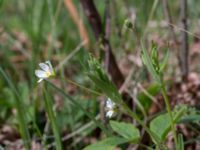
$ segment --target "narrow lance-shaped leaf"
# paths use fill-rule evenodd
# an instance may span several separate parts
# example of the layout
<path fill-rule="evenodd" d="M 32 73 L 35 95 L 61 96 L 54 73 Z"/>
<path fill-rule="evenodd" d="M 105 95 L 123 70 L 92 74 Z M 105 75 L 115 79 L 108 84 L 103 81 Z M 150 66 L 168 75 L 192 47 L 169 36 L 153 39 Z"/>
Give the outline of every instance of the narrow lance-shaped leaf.
<path fill-rule="evenodd" d="M 160 79 L 152 63 L 152 62 L 151 58 L 150 58 L 148 53 L 146 49 L 141 42 L 142 48 L 142 50 L 141 57 L 144 64 L 147 68 L 150 73 L 153 77 L 153 78 L 156 82 L 160 83 Z"/>
<path fill-rule="evenodd" d="M 167 64 L 167 62 L 169 58 L 169 50 L 167 50 L 164 56 L 163 60 L 160 64 L 160 72 L 162 72 L 165 68 Z"/>
<path fill-rule="evenodd" d="M 178 136 L 178 145 L 177 150 L 184 150 L 184 143 L 183 136 L 184 135 L 180 134 Z"/>
<path fill-rule="evenodd" d="M 185 116 L 178 122 L 181 123 L 187 123 L 191 122 L 200 121 L 200 115 L 196 114 L 192 114 L 190 115 Z"/>
<path fill-rule="evenodd" d="M 115 85 L 111 82 L 98 61 L 99 60 L 97 60 L 91 56 L 90 57 L 88 61 L 87 69 L 86 67 L 88 77 L 94 82 L 96 86 L 110 98 L 115 102 L 117 103 L 121 101 L 121 96 L 118 91 Z"/>

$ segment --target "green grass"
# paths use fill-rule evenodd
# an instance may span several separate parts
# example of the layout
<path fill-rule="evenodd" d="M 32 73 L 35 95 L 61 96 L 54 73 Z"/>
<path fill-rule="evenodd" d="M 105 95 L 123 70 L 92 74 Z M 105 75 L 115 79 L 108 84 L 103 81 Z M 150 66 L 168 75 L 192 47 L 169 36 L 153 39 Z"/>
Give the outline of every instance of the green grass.
<path fill-rule="evenodd" d="M 9 125 L 19 133 L 26 149 L 30 149 L 31 143 L 33 140 L 37 139 L 47 147 L 53 143 L 56 149 L 64 149 L 64 144 L 69 149 L 73 149 L 78 150 L 83 148 L 91 142 L 90 138 L 95 138 L 99 140 L 103 137 L 107 137 L 113 133 L 106 120 L 102 121 L 98 117 L 101 110 L 100 105 L 100 101 L 111 95 L 117 99 L 121 98 L 116 91 L 111 91 L 108 96 L 102 89 L 108 90 L 108 83 L 99 88 L 101 83 L 97 84 L 88 77 L 85 69 L 90 53 L 99 59 L 99 46 L 96 42 L 89 24 L 84 14 L 79 0 L 73 1 L 83 21 L 90 40 L 90 47 L 79 46 L 82 42 L 77 28 L 65 7 L 63 0 L 54 1 L 50 0 L 0 0 L 0 105 L 0 129 L 5 125 Z M 128 0 L 127 2 L 119 1 L 111 2 L 111 34 L 109 40 L 118 63 L 122 63 L 123 58 L 128 63 L 126 68 L 122 67 L 125 71 L 133 69 L 133 73 L 130 77 L 130 83 L 136 79 L 136 82 L 146 85 L 149 80 L 144 67 L 139 67 L 132 62 L 126 60 L 131 57 L 135 60 L 132 56 L 139 57 L 140 49 L 140 41 L 143 37 L 145 47 L 149 48 L 151 44 L 151 40 L 156 36 L 165 41 L 171 41 L 168 28 L 156 27 L 158 28 L 150 28 L 146 23 L 150 20 L 154 20 L 158 23 L 164 19 L 162 3 L 159 0 L 156 7 L 151 8 L 158 1 L 154 0 Z M 55 69 L 61 62 L 65 63 L 56 71 L 56 77 L 46 82 L 47 89 L 37 82 L 37 78 L 34 73 L 37 68 L 39 63 L 50 59 Z M 194 34 L 198 29 L 197 21 L 200 15 L 200 11 L 198 8 L 200 1 L 188 1 L 190 22 L 189 23 L 189 31 Z M 170 0 L 169 4 L 174 24 L 177 24 L 179 20 L 179 3 Z M 123 29 L 124 21 L 131 18 L 132 12 L 135 12 L 136 18 L 132 31 L 128 30 L 124 34 L 120 34 Z M 105 1 L 95 1 L 97 7 L 104 24 Z M 137 110 L 133 114 L 128 108 L 128 114 L 137 117 L 145 128 L 143 114 Z M 171 77 L 170 70 L 176 71 L 170 66 L 166 67 L 165 77 Z M 151 103 L 147 98 L 144 111 L 148 111 Z M 93 124 L 91 128 L 84 128 L 83 131 L 79 129 L 85 126 L 88 122 Z M 132 94 L 134 86 L 130 84 L 127 90 Z M 65 141 L 62 141 L 62 138 L 68 134 L 73 135 Z M 48 121 L 51 124 L 46 133 L 44 128 Z M 175 50 L 170 48 L 171 56 L 175 55 Z M 193 36 L 190 34 L 190 45 L 193 41 Z M 182 137 L 178 135 L 178 141 L 182 142 Z M 171 62 L 178 69 L 176 62 Z M 118 119 L 123 120 L 119 115 Z M 162 47 L 167 48 L 167 44 Z M 150 96 L 155 94 L 150 92 Z M 145 104 L 145 99 L 141 101 Z M 42 141 L 44 135 L 46 139 Z M 158 51 L 163 55 L 162 51 Z M 80 132 L 76 133 L 77 129 Z"/>

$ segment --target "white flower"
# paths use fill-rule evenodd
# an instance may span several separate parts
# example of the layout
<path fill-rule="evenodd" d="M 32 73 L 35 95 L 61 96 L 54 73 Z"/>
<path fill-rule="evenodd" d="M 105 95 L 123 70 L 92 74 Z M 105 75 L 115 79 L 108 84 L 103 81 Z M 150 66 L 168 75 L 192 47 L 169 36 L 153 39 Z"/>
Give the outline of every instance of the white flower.
<path fill-rule="evenodd" d="M 37 82 L 39 83 L 40 82 L 44 79 L 46 79 L 50 77 L 50 76 L 54 76 L 55 74 L 55 73 L 52 66 L 50 61 L 46 61 L 45 63 L 39 63 L 39 67 L 42 69 L 38 70 L 35 70 L 35 74 L 39 79 Z"/>
<path fill-rule="evenodd" d="M 106 117 L 110 118 L 114 115 L 116 107 L 116 105 L 109 97 L 106 102 L 106 109 L 107 113 L 106 111 Z"/>

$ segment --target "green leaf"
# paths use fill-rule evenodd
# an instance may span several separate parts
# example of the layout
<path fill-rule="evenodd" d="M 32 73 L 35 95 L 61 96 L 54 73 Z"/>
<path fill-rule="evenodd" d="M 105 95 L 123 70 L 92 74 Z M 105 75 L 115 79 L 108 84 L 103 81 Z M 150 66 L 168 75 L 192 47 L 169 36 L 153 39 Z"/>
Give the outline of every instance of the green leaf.
<path fill-rule="evenodd" d="M 55 144 L 56 149 L 60 150 L 64 149 L 62 147 L 61 137 L 60 139 L 61 136 L 60 135 L 60 128 L 58 126 L 56 117 L 55 113 L 53 109 L 52 96 L 47 92 L 49 92 L 46 86 L 46 85 L 45 83 L 44 93 L 43 91 L 44 98 L 45 110 L 47 113 L 48 118 L 50 122 L 54 137 L 55 137 Z"/>
<path fill-rule="evenodd" d="M 180 118 L 185 114 L 187 110 L 187 106 L 183 105 L 179 107 L 176 111 L 174 117 L 173 115 L 174 122 L 179 122 Z"/>
<path fill-rule="evenodd" d="M 160 72 L 162 72 L 166 66 L 167 64 L 167 62 L 169 58 L 169 50 L 167 50 L 162 62 L 160 64 Z"/>
<path fill-rule="evenodd" d="M 150 73 L 155 81 L 159 83 L 160 83 L 160 79 L 152 63 L 152 62 L 151 58 L 150 58 L 148 53 L 146 49 L 143 45 L 144 44 L 140 44 L 142 45 L 142 52 L 141 57 L 144 64 L 147 68 Z"/>
<path fill-rule="evenodd" d="M 83 149 L 84 150 L 112 150 L 118 145 L 128 142 L 128 140 L 120 137 L 114 136 L 116 137 L 110 137 L 103 140 L 94 144 L 90 145 Z"/>
<path fill-rule="evenodd" d="M 117 103 L 121 101 L 121 97 L 117 89 L 112 82 L 108 80 L 104 81 L 100 78 L 99 79 L 98 75 L 94 76 L 96 75 L 90 75 L 92 74 L 88 75 L 90 78 L 95 84 L 107 97 L 112 98 L 110 99 Z"/>
<path fill-rule="evenodd" d="M 122 100 L 121 96 L 118 91 L 118 90 L 114 84 L 109 79 L 109 78 L 105 72 L 102 68 L 101 65 L 98 60 L 93 57 L 92 58 L 91 54 L 88 60 L 88 64 L 86 65 L 87 67 L 85 68 L 88 76 L 95 84 L 105 95 L 115 102 L 118 103 Z"/>
<path fill-rule="evenodd" d="M 153 133 L 157 135 L 158 139 L 159 137 L 161 141 L 164 141 L 171 128 L 171 121 L 170 117 L 168 113 L 164 113 L 166 114 L 162 114 L 153 119 L 150 123 L 150 129 Z M 178 122 L 185 112 L 186 111 L 186 107 L 184 106 L 182 107 L 180 107 L 180 108 L 177 112 L 173 112 L 172 115 L 173 115 L 173 119 L 175 123 Z"/>
<path fill-rule="evenodd" d="M 139 131 L 133 124 L 121 122 L 114 121 L 110 121 L 111 128 L 120 135 L 126 139 L 132 141 L 132 142 L 136 142 L 138 141 L 140 137 L 140 133 Z"/>
<path fill-rule="evenodd" d="M 150 129 L 153 133 L 157 135 L 158 139 L 159 137 L 162 142 L 166 137 L 169 131 L 170 131 L 171 123 L 170 117 L 169 114 L 161 114 L 150 122 Z"/>
<path fill-rule="evenodd" d="M 179 122 L 180 123 L 187 123 L 191 122 L 200 121 L 200 115 L 194 114 L 190 115 L 188 115 L 183 117 Z"/>
<path fill-rule="evenodd" d="M 155 70 L 157 71 L 159 71 L 155 69 L 155 68 L 159 69 L 159 63 L 158 54 L 157 45 L 154 43 L 152 43 L 151 54 L 151 60 L 153 65 Z"/>
<path fill-rule="evenodd" d="M 177 150 L 184 150 L 184 143 L 183 136 L 184 135 L 180 134 L 178 136 L 178 143 L 177 147 L 178 145 Z"/>

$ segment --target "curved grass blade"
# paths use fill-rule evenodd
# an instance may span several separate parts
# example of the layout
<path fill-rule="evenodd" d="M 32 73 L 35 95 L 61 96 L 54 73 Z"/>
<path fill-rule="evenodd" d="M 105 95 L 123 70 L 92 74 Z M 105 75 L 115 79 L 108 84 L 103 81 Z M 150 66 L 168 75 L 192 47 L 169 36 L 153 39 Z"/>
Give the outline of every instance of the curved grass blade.
<path fill-rule="evenodd" d="M 52 99 L 51 100 L 49 93 L 48 95 L 46 85 L 44 89 L 44 94 L 45 108 L 47 112 L 49 120 L 50 120 L 52 126 L 54 137 L 55 135 L 56 149 L 58 150 L 62 150 L 62 146 L 60 134 L 56 119 L 55 114 L 53 111 L 53 105 L 51 101 Z"/>
<path fill-rule="evenodd" d="M 21 99 L 20 95 L 17 90 L 13 83 L 13 82 L 3 70 L 0 66 L 0 72 L 3 76 L 7 82 L 9 86 L 13 92 L 15 94 L 16 98 L 15 104 L 17 109 L 17 115 L 20 128 L 20 133 L 22 137 L 24 144 L 27 150 L 30 149 L 30 136 L 27 125 L 26 121 L 26 117 L 25 114 L 26 114 L 24 110 L 24 106 L 22 102 L 21 103 Z"/>

